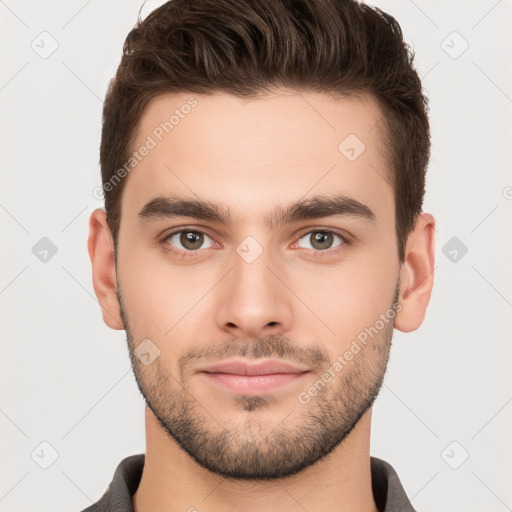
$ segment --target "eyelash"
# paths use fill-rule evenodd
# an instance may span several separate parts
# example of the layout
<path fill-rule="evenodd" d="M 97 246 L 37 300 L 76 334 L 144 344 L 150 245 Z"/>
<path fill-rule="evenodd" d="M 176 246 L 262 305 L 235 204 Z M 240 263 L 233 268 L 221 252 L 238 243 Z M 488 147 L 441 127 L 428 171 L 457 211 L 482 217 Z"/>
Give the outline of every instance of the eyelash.
<path fill-rule="evenodd" d="M 166 234 L 161 240 L 161 243 L 165 252 L 171 253 L 180 258 L 193 258 L 201 250 L 184 251 L 175 249 L 174 247 L 167 243 L 167 240 L 174 235 L 186 232 L 190 232 L 204 235 L 210 238 L 208 234 L 202 230 L 189 228 L 180 228 Z M 323 228 L 315 228 L 301 234 L 298 240 L 302 239 L 306 235 L 317 232 L 333 234 L 339 237 L 342 241 L 341 245 L 334 249 L 328 249 L 323 251 L 319 250 L 312 250 L 314 257 L 322 257 L 326 255 L 330 255 L 337 254 L 345 249 L 350 243 L 348 237 L 335 230 Z"/>

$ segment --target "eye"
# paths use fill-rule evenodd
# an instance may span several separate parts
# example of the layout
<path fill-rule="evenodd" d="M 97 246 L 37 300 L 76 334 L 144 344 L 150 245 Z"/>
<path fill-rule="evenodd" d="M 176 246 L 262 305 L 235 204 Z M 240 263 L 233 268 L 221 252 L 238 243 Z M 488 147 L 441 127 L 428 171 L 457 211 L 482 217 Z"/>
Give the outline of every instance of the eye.
<path fill-rule="evenodd" d="M 190 252 L 196 252 L 200 249 L 210 248 L 214 246 L 214 241 L 205 233 L 201 231 L 189 229 L 181 229 L 181 230 L 170 233 L 162 240 L 166 249 L 174 253 L 179 254 Z M 204 246 L 206 239 L 210 241 L 209 245 Z"/>
<path fill-rule="evenodd" d="M 165 251 L 182 258 L 190 258 L 198 255 L 201 249 L 213 248 L 219 246 L 206 233 L 200 230 L 184 228 L 183 227 L 165 235 L 161 242 Z M 294 244 L 300 248 L 311 249 L 316 257 L 336 253 L 345 249 L 349 244 L 349 240 L 344 236 L 334 231 L 327 229 L 315 229 L 303 234 L 299 240 Z M 337 241 L 337 245 L 332 245 Z"/>
<path fill-rule="evenodd" d="M 342 246 L 348 243 L 345 237 L 333 231 L 327 230 L 315 230 L 307 233 L 301 237 L 297 243 L 300 248 L 312 249 L 318 252 L 325 252 L 332 248 L 333 242 L 336 238 L 342 242 L 335 246 L 334 248 Z M 301 245 L 301 240 L 306 240 L 306 245 Z"/>

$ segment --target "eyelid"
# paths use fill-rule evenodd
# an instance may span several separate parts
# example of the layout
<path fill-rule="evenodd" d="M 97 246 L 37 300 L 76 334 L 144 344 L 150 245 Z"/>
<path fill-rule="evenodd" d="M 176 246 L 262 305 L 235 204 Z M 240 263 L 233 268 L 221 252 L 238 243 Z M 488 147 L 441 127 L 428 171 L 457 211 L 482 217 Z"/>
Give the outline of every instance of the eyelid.
<path fill-rule="evenodd" d="M 348 238 L 352 237 L 348 232 L 340 228 L 325 226 L 320 225 L 318 226 L 309 226 L 300 230 L 299 229 L 300 237 L 313 231 L 317 231 L 332 232 Z"/>
<path fill-rule="evenodd" d="M 207 228 L 192 226 L 187 225 L 183 226 L 179 226 L 165 231 L 160 237 L 164 239 L 175 234 L 185 231 L 195 232 L 203 234 L 208 236 L 211 238 L 213 237 L 209 234 Z"/>
<path fill-rule="evenodd" d="M 310 228 L 296 236 L 296 240 L 292 245 L 293 250 L 300 249 L 304 250 L 316 257 L 326 257 L 336 255 L 347 249 L 351 245 L 352 241 L 351 237 L 343 231 L 334 228 L 316 227 Z M 329 233 L 342 240 L 339 244 L 324 250 L 300 247 L 299 244 L 302 239 L 308 235 L 314 233 Z"/>
<path fill-rule="evenodd" d="M 192 232 L 201 234 L 206 236 L 212 240 L 215 244 L 219 243 L 203 228 L 199 228 L 191 226 L 180 226 L 165 232 L 159 239 L 161 242 L 165 242 L 169 238 L 174 235 L 184 232 Z M 185 251 L 188 252 L 198 252 L 199 250 L 195 251 Z"/>

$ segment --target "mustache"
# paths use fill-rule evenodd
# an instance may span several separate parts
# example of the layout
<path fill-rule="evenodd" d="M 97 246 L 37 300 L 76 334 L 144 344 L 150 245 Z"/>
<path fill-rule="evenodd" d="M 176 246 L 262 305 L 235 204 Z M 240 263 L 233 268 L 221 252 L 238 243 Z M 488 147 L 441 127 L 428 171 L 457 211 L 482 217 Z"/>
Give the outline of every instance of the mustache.
<path fill-rule="evenodd" d="M 301 364 L 307 365 L 314 370 L 320 370 L 331 365 L 327 352 L 323 347 L 316 345 L 304 345 L 295 342 L 286 336 L 269 335 L 253 340 L 241 340 L 233 337 L 221 344 L 210 344 L 199 346 L 194 346 L 178 359 L 178 364 L 181 371 L 185 371 L 192 366 L 202 362 L 214 362 L 233 357 L 241 357 L 249 359 L 277 358 L 284 359 Z"/>

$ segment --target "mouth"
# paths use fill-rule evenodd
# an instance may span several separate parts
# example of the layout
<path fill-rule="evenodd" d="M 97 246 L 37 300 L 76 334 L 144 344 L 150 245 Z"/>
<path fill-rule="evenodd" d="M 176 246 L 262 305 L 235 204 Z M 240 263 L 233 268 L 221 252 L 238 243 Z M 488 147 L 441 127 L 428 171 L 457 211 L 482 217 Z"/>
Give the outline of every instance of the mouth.
<path fill-rule="evenodd" d="M 271 392 L 290 384 L 295 383 L 302 379 L 310 372 L 308 368 L 295 365 L 288 362 L 273 360 L 268 360 L 257 363 L 250 363 L 239 360 L 220 363 L 201 368 L 198 373 L 204 377 L 209 383 L 219 387 L 237 393 L 251 395 Z"/>

